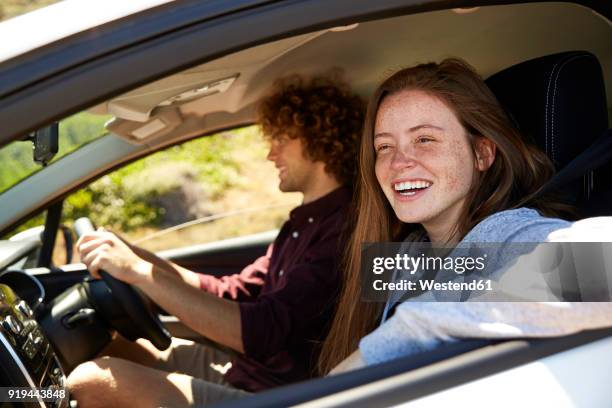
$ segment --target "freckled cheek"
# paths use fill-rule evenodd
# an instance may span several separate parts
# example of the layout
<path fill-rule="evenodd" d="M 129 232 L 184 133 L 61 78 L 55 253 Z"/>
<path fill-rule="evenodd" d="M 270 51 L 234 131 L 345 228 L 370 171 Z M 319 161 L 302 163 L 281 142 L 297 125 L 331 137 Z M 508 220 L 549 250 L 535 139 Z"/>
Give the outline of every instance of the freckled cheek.
<path fill-rule="evenodd" d="M 381 185 L 384 184 L 385 181 L 389 173 L 389 167 L 387 163 L 386 164 L 384 160 L 377 158 L 375 164 L 375 175 L 377 179 Z"/>
<path fill-rule="evenodd" d="M 464 166 L 447 166 L 443 171 L 444 176 L 443 178 L 444 182 L 443 183 L 442 190 L 449 193 L 465 193 L 470 189 L 471 181 L 470 172 L 466 170 Z"/>
<path fill-rule="evenodd" d="M 437 172 L 444 181 L 443 190 L 447 192 L 464 192 L 468 190 L 471 184 L 472 168 L 469 164 L 473 160 L 469 147 L 458 141 L 449 145 L 445 151 L 440 151 L 437 156 L 436 161 L 439 166 Z"/>
<path fill-rule="evenodd" d="M 389 174 L 390 176 L 389 168 L 389 164 L 383 160 L 379 160 L 377 159 L 374 170 L 377 181 L 384 193 L 389 199 L 392 194 L 391 190 L 389 186 Z"/>
<path fill-rule="evenodd" d="M 456 191 L 460 189 L 461 187 L 461 180 L 457 177 L 451 174 L 450 174 L 446 176 L 445 184 L 444 182 L 445 188 L 443 188 L 447 191 Z"/>

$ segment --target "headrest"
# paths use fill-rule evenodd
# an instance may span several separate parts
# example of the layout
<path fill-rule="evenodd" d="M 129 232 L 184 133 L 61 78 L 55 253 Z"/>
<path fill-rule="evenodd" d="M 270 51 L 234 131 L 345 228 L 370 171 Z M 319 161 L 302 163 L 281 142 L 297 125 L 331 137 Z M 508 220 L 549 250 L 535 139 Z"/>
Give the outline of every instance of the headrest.
<path fill-rule="evenodd" d="M 506 69 L 485 80 L 501 104 L 512 117 L 523 134 L 528 137 L 552 159 L 557 169 L 561 169 L 588 146 L 608 128 L 607 105 L 602 70 L 597 58 L 593 54 L 583 51 L 574 51 L 555 54 L 523 62 Z"/>

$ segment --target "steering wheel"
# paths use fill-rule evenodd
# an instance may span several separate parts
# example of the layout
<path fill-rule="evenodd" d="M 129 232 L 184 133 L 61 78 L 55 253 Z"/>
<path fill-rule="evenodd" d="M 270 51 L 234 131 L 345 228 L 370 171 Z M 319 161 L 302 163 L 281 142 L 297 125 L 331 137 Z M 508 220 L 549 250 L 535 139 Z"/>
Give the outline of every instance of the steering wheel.
<path fill-rule="evenodd" d="M 158 350 L 165 350 L 171 345 L 171 336 L 159 318 L 157 314 L 152 312 L 149 306 L 152 302 L 143 294 L 130 285 L 115 278 L 105 271 L 100 271 L 100 276 L 109 288 L 120 307 L 129 318 L 135 325 L 135 331 L 128 328 L 116 328 L 120 333 L 129 340 L 134 341 L 138 338 L 144 338 L 149 340 Z M 75 221 L 74 225 L 75 231 L 78 237 L 95 230 L 90 219 L 86 217 L 82 217 Z"/>

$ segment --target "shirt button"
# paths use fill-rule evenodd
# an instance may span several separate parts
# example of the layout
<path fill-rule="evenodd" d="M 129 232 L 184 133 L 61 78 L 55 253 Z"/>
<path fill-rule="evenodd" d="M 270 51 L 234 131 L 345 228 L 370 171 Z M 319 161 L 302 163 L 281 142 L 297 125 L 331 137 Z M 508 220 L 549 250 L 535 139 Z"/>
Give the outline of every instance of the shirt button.
<path fill-rule="evenodd" d="M 292 237 L 294 238 L 298 238 L 299 234 L 297 231 L 295 231 L 292 233 Z"/>
<path fill-rule="evenodd" d="M 282 277 L 284 273 L 284 270 L 281 269 L 279 272 L 279 277 Z"/>
<path fill-rule="evenodd" d="M 311 217 L 309 217 L 308 220 L 309 223 L 313 223 L 314 221 L 315 220 Z"/>

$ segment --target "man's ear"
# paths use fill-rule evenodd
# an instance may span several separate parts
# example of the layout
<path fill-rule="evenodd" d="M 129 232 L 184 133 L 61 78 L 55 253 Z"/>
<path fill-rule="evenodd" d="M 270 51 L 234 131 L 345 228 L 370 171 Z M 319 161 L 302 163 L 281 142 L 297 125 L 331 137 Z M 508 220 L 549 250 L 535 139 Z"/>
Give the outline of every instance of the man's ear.
<path fill-rule="evenodd" d="M 492 165 L 495 160 L 496 154 L 496 146 L 494 142 L 487 138 L 482 136 L 476 136 L 475 146 L 476 160 L 475 166 L 478 171 L 486 171 Z"/>

